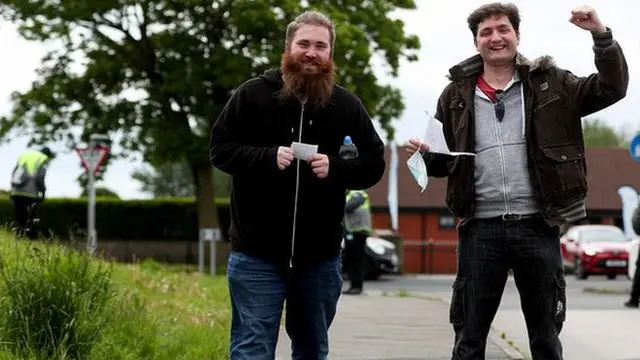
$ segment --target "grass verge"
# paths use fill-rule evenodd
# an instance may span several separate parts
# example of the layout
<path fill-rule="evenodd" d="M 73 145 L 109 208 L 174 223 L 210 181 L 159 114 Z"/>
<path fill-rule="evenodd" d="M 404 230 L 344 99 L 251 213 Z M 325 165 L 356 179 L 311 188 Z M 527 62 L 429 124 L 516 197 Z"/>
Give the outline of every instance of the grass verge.
<path fill-rule="evenodd" d="M 134 264 L 121 264 L 102 261 L 52 243 L 43 244 L 16 239 L 5 231 L 0 230 L 0 312 L 7 315 L 0 318 L 0 360 L 69 360 L 73 359 L 94 360 L 133 360 L 228 359 L 229 301 L 226 280 L 223 276 L 214 277 L 196 272 L 190 267 L 164 265 L 151 261 Z"/>
<path fill-rule="evenodd" d="M 626 295 L 630 295 L 630 289 L 610 288 L 585 287 L 583 290 L 584 293 L 601 294 Z"/>

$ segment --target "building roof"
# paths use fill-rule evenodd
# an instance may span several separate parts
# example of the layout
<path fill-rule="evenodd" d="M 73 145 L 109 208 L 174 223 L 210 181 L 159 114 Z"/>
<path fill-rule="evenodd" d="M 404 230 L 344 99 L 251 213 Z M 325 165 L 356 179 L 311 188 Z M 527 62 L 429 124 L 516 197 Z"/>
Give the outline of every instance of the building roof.
<path fill-rule="evenodd" d="M 589 190 L 587 198 L 587 206 L 589 210 L 621 211 L 621 201 L 616 189 L 623 185 L 630 185 L 640 191 L 640 164 L 632 160 L 627 149 L 623 148 L 588 148 L 586 152 Z M 420 193 L 420 188 L 413 179 L 406 164 L 405 148 L 399 146 L 397 150 L 399 159 L 398 163 L 398 200 L 400 208 L 412 208 L 416 209 L 423 208 L 445 208 L 446 179 L 430 178 L 424 193 Z M 390 149 L 388 146 L 385 150 L 385 158 L 387 162 L 387 171 L 380 182 L 369 190 L 372 206 L 379 207 L 387 207 L 388 173 L 390 166 Z"/>

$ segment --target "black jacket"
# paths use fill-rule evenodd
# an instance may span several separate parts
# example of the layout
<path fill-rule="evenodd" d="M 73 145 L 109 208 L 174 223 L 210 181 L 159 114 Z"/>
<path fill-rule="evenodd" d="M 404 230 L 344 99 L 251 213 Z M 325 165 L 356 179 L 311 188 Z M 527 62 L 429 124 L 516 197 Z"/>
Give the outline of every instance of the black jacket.
<path fill-rule="evenodd" d="M 343 235 L 343 220 L 346 189 L 369 189 L 380 180 L 385 170 L 384 147 L 365 108 L 357 96 L 342 87 L 335 85 L 330 103 L 321 109 L 302 107 L 301 103 L 293 99 L 286 101 L 278 100 L 277 93 L 282 87 L 280 70 L 271 70 L 242 84 L 234 93 L 211 129 L 210 152 L 212 165 L 232 176 L 230 239 L 234 250 L 274 262 L 295 266 L 329 259 L 339 254 Z M 301 137 L 302 143 L 317 144 L 319 153 L 326 154 L 330 161 L 328 178 L 319 179 L 305 161 L 295 161 L 282 172 L 277 165 L 277 150 L 279 146 L 289 146 Z M 359 149 L 359 158 L 348 160 L 338 158 L 338 150 L 348 134 Z M 296 176 L 299 165 L 299 182 Z"/>
<path fill-rule="evenodd" d="M 598 72 L 588 76 L 580 77 L 556 66 L 553 60 L 546 55 L 531 62 L 518 53 L 515 60 L 516 68 L 522 81 L 523 91 L 528 166 L 535 196 L 543 206 L 542 214 L 549 223 L 554 224 L 577 221 L 586 215 L 585 199 L 588 191 L 587 165 L 582 127 L 584 117 L 613 105 L 625 97 L 629 83 L 629 70 L 623 50 L 613 37 L 609 28 L 605 33 L 592 33 L 594 61 Z M 476 89 L 476 80 L 483 68 L 483 59 L 477 54 L 450 69 L 451 82 L 442 93 L 438 101 L 435 118 L 442 122 L 444 135 L 449 148 L 453 151 L 475 152 L 475 129 L 474 96 Z M 452 157 L 448 155 L 427 153 L 427 170 L 430 177 L 447 177 L 446 203 L 451 213 L 465 222 L 475 215 L 475 157 L 469 156 Z"/>

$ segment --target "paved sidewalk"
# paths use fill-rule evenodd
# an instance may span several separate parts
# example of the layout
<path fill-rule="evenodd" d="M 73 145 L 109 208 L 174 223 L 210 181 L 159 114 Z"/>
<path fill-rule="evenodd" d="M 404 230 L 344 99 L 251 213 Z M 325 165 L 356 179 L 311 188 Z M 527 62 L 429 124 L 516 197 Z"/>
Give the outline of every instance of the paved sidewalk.
<path fill-rule="evenodd" d="M 567 310 L 567 320 L 564 325 L 560 336 L 563 346 L 564 358 L 568 360 L 578 359 L 599 360 L 640 360 L 640 350 L 637 345 L 638 339 L 638 323 L 640 323 L 640 311 L 633 309 L 622 309 L 618 310 Z M 531 357 L 524 318 L 520 310 L 499 310 L 494 323 L 498 327 L 506 332 L 509 336 L 527 357 Z"/>
<path fill-rule="evenodd" d="M 384 296 L 372 292 L 361 296 L 342 296 L 339 305 L 337 317 L 330 331 L 330 360 L 450 360 L 453 342 L 453 330 L 448 320 L 449 312 L 448 304 L 437 298 L 400 297 L 394 295 Z M 495 360 L 521 359 L 520 355 L 516 353 L 502 340 L 493 335 L 487 344 L 486 359 Z M 289 338 L 282 327 L 278 345 L 278 360 L 291 360 Z"/>

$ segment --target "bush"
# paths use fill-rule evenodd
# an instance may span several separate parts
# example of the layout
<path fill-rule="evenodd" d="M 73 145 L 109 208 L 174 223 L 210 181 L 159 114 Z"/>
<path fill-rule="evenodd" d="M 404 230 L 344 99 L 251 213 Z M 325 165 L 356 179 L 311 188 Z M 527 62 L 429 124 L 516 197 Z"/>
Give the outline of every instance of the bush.
<path fill-rule="evenodd" d="M 229 303 L 227 283 L 224 276 L 213 277 L 193 271 L 193 267 L 181 265 L 169 266 L 150 260 L 137 264 L 108 263 L 52 243 L 45 244 L 15 239 L 0 228 L 0 313 L 4 314 L 0 319 L 0 360 L 155 360 L 228 359 Z"/>
<path fill-rule="evenodd" d="M 92 262 L 86 255 L 69 250 L 63 251 L 55 245 L 39 246 L 26 246 L 16 241 L 12 243 L 5 243 L 0 249 L 0 287 L 2 294 L 0 298 L 0 313 L 4 314 L 0 319 L 0 335 L 5 341 L 4 345 L 17 355 L 42 359 L 86 359 L 94 344 L 100 340 L 103 327 L 108 323 L 109 313 L 104 311 L 114 297 L 108 269 L 104 266 Z"/>
<path fill-rule="evenodd" d="M 196 242 L 198 238 L 198 225 L 196 204 L 194 199 L 182 198 L 164 198 L 148 200 L 122 200 L 111 198 L 96 198 L 96 228 L 99 238 L 117 240 L 179 240 Z M 40 220 L 39 227 L 42 233 L 47 237 L 51 236 L 63 239 L 69 239 L 72 233 L 74 237 L 82 239 L 86 233 L 87 221 L 87 200 L 83 198 L 51 198 L 45 200 L 38 211 Z M 217 199 L 219 226 L 226 240 L 229 224 L 229 216 L 228 199 Z M 8 197 L 0 197 L 0 226 L 13 223 L 13 209 Z"/>

